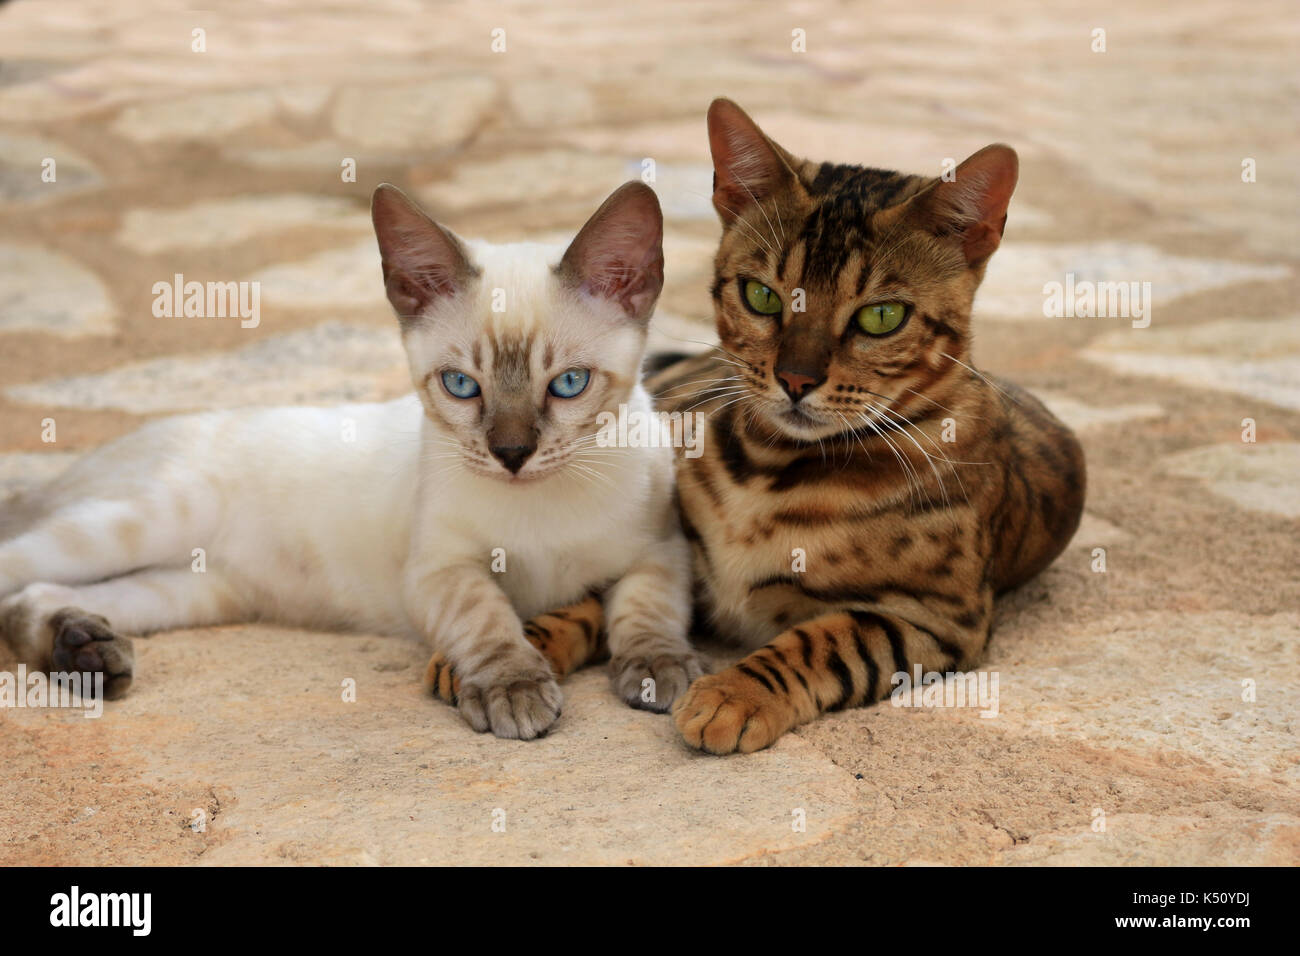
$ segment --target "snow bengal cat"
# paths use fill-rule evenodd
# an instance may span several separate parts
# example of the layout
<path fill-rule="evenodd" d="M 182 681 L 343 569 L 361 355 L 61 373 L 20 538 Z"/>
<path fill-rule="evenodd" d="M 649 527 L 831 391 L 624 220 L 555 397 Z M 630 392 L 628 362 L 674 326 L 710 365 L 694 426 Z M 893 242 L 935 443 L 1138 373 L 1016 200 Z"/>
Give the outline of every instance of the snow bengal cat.
<path fill-rule="evenodd" d="M 667 366 L 647 382 L 662 408 L 707 414 L 702 456 L 678 461 L 678 490 L 686 536 L 693 544 L 698 605 L 708 630 L 754 651 L 735 665 L 695 681 L 672 709 L 686 743 L 714 754 L 755 751 L 824 712 L 869 704 L 890 694 L 895 672 L 963 670 L 978 660 L 989 638 L 994 596 L 1031 578 L 1062 552 L 1078 526 L 1085 493 L 1085 458 L 1075 436 L 1029 393 L 976 371 L 970 355 L 972 300 L 990 257 L 999 245 L 1018 172 L 1017 154 L 1006 145 L 990 145 L 959 164 L 951 181 L 863 167 L 800 160 L 772 141 L 736 104 L 720 98 L 709 108 L 708 132 L 715 169 L 713 203 L 724 225 L 712 289 L 720 348 Z"/>
<path fill-rule="evenodd" d="M 653 413 L 639 376 L 647 326 L 662 285 L 662 217 L 655 193 L 642 183 L 629 183 L 611 195 L 567 247 L 465 241 L 430 219 L 391 185 L 375 190 L 373 216 L 387 294 L 398 318 L 415 392 L 390 402 L 330 407 L 247 408 L 162 419 L 97 449 L 46 486 L 0 502 L 0 636 L 21 659 L 57 670 L 103 673 L 105 697 L 121 697 L 136 676 L 131 633 L 251 621 L 422 636 L 433 648 L 427 678 L 476 731 L 529 740 L 545 734 L 561 714 L 560 678 L 583 660 L 608 653 L 614 691 L 631 706 L 663 712 L 702 670 L 687 640 L 691 555 L 676 518 L 671 447 L 601 447 L 596 435 L 601 412 Z M 190 563 L 196 546 L 207 554 L 201 570 Z"/>

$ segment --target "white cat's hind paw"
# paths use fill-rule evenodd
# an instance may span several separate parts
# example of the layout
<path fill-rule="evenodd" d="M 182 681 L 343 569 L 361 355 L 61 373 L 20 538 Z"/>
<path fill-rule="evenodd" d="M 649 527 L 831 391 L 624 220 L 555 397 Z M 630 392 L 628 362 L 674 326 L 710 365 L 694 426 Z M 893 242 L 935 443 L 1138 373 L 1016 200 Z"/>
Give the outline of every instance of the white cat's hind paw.
<path fill-rule="evenodd" d="M 48 621 L 53 634 L 51 670 L 57 672 L 104 673 L 104 698 L 110 700 L 119 698 L 126 694 L 133 682 L 134 660 L 132 640 L 115 633 L 105 618 L 74 607 L 68 607 L 55 612 Z"/>

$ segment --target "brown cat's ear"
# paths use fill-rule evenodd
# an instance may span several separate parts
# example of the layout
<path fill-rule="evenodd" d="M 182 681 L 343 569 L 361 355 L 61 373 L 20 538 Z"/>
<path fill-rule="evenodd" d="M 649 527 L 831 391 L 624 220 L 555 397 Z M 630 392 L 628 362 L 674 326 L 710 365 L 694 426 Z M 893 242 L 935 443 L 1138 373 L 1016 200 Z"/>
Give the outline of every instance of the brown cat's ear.
<path fill-rule="evenodd" d="M 707 118 L 708 132 L 714 168 L 713 203 L 724 224 L 730 224 L 748 208 L 784 191 L 798 188 L 798 180 L 792 169 L 793 159 L 783 149 L 767 138 L 750 117 L 730 99 L 720 98 L 714 100 L 709 109 Z"/>
<path fill-rule="evenodd" d="M 938 236 L 959 236 L 968 265 L 975 267 L 985 262 L 998 246 L 1005 227 L 1008 205 L 1018 179 L 1018 156 L 1012 148 L 1003 144 L 993 144 L 978 151 L 956 167 L 953 181 L 940 181 L 910 201 L 916 215 L 928 229 Z"/>
<path fill-rule="evenodd" d="M 643 323 L 648 321 L 663 284 L 663 219 L 656 193 L 643 183 L 634 181 L 625 184 L 610 195 L 582 228 L 569 246 L 556 270 L 562 279 L 585 294 L 615 302 L 632 318 Z"/>
<path fill-rule="evenodd" d="M 404 321 L 416 319 L 437 297 L 455 295 L 475 273 L 460 244 L 453 235 L 433 221 L 397 188 L 389 184 L 381 184 L 374 192 L 372 202 L 372 218 L 381 254 L 383 274 L 387 296 L 399 318 Z"/>

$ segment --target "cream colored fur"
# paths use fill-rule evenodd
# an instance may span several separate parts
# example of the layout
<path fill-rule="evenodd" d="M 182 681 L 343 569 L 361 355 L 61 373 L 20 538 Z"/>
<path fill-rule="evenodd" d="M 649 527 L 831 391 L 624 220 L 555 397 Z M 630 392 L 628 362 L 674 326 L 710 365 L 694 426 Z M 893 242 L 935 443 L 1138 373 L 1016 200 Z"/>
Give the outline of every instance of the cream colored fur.
<path fill-rule="evenodd" d="M 689 610 L 689 557 L 673 505 L 673 451 L 666 447 L 596 447 L 594 415 L 621 405 L 649 413 L 651 403 L 639 380 L 645 321 L 556 273 L 563 249 L 528 244 L 501 246 L 463 244 L 474 279 L 401 323 L 416 394 L 385 403 L 222 411 L 156 421 L 92 453 L 23 503 L 22 526 L 0 548 L 0 628 L 22 658 L 45 667 L 61 656 L 51 618 L 67 606 L 106 618 L 113 631 L 92 641 L 111 678 L 131 679 L 130 643 L 118 634 L 262 619 L 289 625 L 417 635 L 447 657 L 462 678 L 462 712 L 475 728 L 513 737 L 537 737 L 559 714 L 560 694 L 544 658 L 523 637 L 522 621 L 603 588 L 619 692 L 636 704 L 644 678 L 663 684 L 651 702 L 663 710 L 699 670 L 686 639 Z M 529 378 L 510 400 L 545 406 L 537 451 L 514 477 L 489 452 L 482 425 L 510 389 L 493 382 L 495 350 L 505 342 L 525 351 Z M 467 370 L 478 353 L 482 406 L 452 397 L 441 384 L 440 369 L 450 361 Z M 563 401 L 546 395 L 547 381 L 568 368 L 592 369 L 588 393 Z M 73 634 L 61 658 L 75 663 L 84 647 Z M 504 293 L 505 312 L 492 311 Z"/>

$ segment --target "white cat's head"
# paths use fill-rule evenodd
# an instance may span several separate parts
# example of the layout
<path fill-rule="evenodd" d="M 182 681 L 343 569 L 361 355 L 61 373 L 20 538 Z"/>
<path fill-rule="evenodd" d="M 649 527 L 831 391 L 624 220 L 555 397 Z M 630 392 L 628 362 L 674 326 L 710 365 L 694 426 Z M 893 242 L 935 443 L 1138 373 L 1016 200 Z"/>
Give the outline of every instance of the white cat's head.
<path fill-rule="evenodd" d="M 393 185 L 380 185 L 373 196 L 372 215 L 381 253 L 387 295 L 398 316 L 413 380 L 427 415 L 444 438 L 454 443 L 470 471 L 511 481 L 539 480 L 590 452 L 599 412 L 616 412 L 637 384 L 647 327 L 663 282 L 662 216 L 655 192 L 643 184 L 631 181 L 608 197 L 566 249 L 533 244 L 496 245 L 465 241 L 433 221 Z"/>

